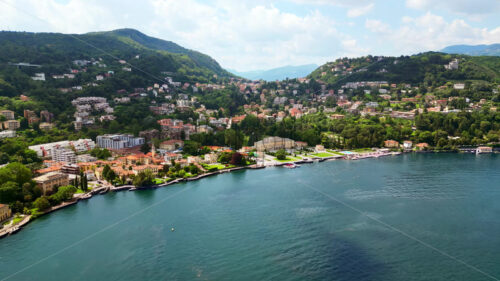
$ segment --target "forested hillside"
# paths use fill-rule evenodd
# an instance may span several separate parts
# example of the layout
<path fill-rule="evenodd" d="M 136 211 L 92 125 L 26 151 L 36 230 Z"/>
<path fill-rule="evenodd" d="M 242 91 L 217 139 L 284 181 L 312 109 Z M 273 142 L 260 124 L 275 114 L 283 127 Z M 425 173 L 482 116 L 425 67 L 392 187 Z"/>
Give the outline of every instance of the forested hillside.
<path fill-rule="evenodd" d="M 309 77 L 337 86 L 341 86 L 347 82 L 360 81 L 388 81 L 392 83 L 408 83 L 420 86 L 433 86 L 442 85 L 447 82 L 451 81 L 476 80 L 483 80 L 487 82 L 500 82 L 500 57 L 477 57 L 429 52 L 412 56 L 390 57 L 380 57 L 369 56 L 351 59 L 347 58 L 342 58 L 335 61 L 323 65 L 311 73 Z M 454 58 L 460 61 L 460 68 L 449 72 L 444 66 L 450 63 Z"/>

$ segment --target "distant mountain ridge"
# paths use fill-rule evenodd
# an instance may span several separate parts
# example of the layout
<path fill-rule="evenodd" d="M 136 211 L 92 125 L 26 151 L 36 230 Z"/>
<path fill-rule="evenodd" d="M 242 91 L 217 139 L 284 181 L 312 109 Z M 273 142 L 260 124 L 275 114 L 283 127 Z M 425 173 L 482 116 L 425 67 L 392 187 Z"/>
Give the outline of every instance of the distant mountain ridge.
<path fill-rule="evenodd" d="M 461 54 L 475 56 L 500 56 L 500 44 L 496 44 L 486 45 L 454 45 L 446 47 L 440 51 L 442 52 L 452 54 Z"/>
<path fill-rule="evenodd" d="M 267 70 L 258 70 L 254 71 L 240 72 L 233 70 L 227 70 L 234 74 L 250 80 L 262 80 L 269 81 L 280 80 L 284 80 L 287 78 L 291 79 L 305 77 L 319 66 L 315 64 L 306 64 L 308 65 L 290 66 L 285 66 L 271 69 Z"/>

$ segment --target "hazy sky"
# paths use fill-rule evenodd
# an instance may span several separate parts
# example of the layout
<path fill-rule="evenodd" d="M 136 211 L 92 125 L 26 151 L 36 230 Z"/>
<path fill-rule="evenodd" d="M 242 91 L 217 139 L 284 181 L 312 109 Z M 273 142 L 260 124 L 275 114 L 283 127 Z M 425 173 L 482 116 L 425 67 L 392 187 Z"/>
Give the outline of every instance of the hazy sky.
<path fill-rule="evenodd" d="M 270 68 L 279 66 L 315 63 L 320 64 L 343 56 L 412 54 L 430 50 L 438 50 L 451 44 L 467 44 L 500 43 L 500 0 L 292 0 L 286 1 L 240 0 L 236 1 L 222 0 L 143 0 L 139 1 L 123 0 L 0 0 L 0 30 L 81 33 L 129 27 L 137 29 L 149 35 L 175 42 L 185 47 L 197 50 L 212 56 L 224 67 L 241 71 Z M 44 20 L 40 21 L 20 11 L 26 12 Z"/>

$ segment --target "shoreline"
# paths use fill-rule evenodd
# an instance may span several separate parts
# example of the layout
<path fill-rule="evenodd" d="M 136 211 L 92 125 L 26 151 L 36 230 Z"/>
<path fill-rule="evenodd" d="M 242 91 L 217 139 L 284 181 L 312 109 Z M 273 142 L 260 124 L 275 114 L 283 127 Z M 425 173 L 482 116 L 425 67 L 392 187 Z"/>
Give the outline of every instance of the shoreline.
<path fill-rule="evenodd" d="M 392 156 L 396 156 L 413 153 L 426 153 L 446 153 L 469 154 L 473 154 L 464 152 L 456 151 L 412 151 L 410 152 L 399 152 L 377 153 L 366 153 L 365 157 L 362 153 L 349 155 L 338 155 L 326 157 L 312 157 L 307 159 L 303 159 L 295 161 L 283 162 L 277 162 L 267 165 L 261 165 L 255 164 L 246 166 L 224 169 L 199 175 L 191 178 L 180 178 L 164 183 L 150 186 L 136 187 L 132 185 L 126 185 L 114 187 L 102 187 L 83 194 L 75 194 L 73 200 L 61 203 L 60 205 L 54 206 L 38 215 L 37 218 L 76 204 L 80 201 L 91 199 L 95 195 L 103 194 L 110 192 L 145 190 L 161 188 L 182 182 L 187 182 L 199 180 L 203 178 L 235 171 L 250 169 L 250 170 L 263 169 L 269 167 L 280 167 L 289 164 L 307 164 L 318 163 L 327 161 L 346 160 L 359 160 Z M 32 215 L 26 215 L 21 222 L 6 229 L 0 229 L 0 239 L 13 235 L 22 230 L 24 226 L 25 226 L 36 219 L 32 219 Z M 497 153 L 488 153 L 492 155 Z"/>

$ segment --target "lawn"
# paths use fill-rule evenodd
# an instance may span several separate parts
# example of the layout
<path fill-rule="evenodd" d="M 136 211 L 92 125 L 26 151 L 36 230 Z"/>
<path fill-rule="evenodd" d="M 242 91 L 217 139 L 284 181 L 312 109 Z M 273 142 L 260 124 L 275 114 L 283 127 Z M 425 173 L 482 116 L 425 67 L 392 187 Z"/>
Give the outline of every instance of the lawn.
<path fill-rule="evenodd" d="M 343 153 L 331 150 L 327 150 L 327 152 L 337 155 L 345 155 Z"/>
<path fill-rule="evenodd" d="M 162 184 L 168 181 L 168 179 L 159 178 L 155 178 L 154 180 L 153 178 L 153 183 L 156 184 Z"/>
<path fill-rule="evenodd" d="M 14 225 L 17 224 L 23 220 L 23 217 L 16 217 L 13 219 L 13 223 Z"/>
<path fill-rule="evenodd" d="M 279 160 L 276 158 L 273 159 L 275 160 L 282 163 L 294 161 L 299 161 L 303 159 L 300 157 L 287 156 L 286 159 L 282 160 Z"/>
<path fill-rule="evenodd" d="M 227 165 L 227 166 L 223 164 L 211 164 L 209 165 L 203 165 L 204 168 L 208 170 L 212 169 L 213 168 L 217 168 L 219 170 L 235 167 L 234 165 Z"/>
<path fill-rule="evenodd" d="M 323 158 L 326 157 L 330 157 L 334 156 L 334 154 L 325 152 L 318 152 L 320 153 L 311 154 L 314 156 Z"/>
<path fill-rule="evenodd" d="M 354 152 L 360 153 L 373 152 L 373 150 L 369 148 L 359 148 L 361 149 L 357 149 L 351 150 Z"/>

